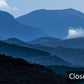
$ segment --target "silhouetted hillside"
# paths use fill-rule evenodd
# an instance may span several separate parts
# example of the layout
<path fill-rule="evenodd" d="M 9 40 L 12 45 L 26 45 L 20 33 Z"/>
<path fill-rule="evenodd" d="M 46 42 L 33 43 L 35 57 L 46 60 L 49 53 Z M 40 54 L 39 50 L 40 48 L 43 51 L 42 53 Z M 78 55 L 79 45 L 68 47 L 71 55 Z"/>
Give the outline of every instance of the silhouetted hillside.
<path fill-rule="evenodd" d="M 80 28 L 80 27 L 84 28 L 84 14 L 76 10 L 72 9 L 57 10 L 45 10 L 41 9 L 43 10 L 37 10 L 30 13 L 17 18 L 16 20 L 23 24 L 32 26 L 36 26 L 40 28 L 46 32 L 49 36 L 59 38 L 63 38 L 67 36 L 69 28 L 73 27 L 74 28 Z"/>
<path fill-rule="evenodd" d="M 0 55 L 0 84 L 68 84 L 68 81 L 67 83 L 66 78 L 60 75 L 56 74 L 49 69 L 46 68 L 40 65 L 36 64 L 31 64 L 22 59 L 19 58 L 15 59 L 10 56 Z"/>

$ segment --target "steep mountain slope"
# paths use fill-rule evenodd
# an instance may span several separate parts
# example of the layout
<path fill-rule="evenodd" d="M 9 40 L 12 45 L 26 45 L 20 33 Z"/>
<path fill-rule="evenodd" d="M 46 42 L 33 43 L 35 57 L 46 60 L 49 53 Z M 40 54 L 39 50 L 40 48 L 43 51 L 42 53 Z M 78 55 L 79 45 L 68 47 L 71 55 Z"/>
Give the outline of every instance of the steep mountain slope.
<path fill-rule="evenodd" d="M 44 65 L 61 65 L 70 66 L 71 64 L 67 62 L 66 62 L 58 57 L 50 55 L 48 52 L 37 49 L 32 48 L 34 47 L 30 48 L 27 46 L 27 47 L 15 45 L 14 44 L 10 44 L 2 42 L 0 42 L 0 54 L 4 54 L 18 58 L 16 57 L 18 57 L 22 58 L 32 63 L 36 63 Z"/>
<path fill-rule="evenodd" d="M 15 59 L 10 56 L 0 55 L 0 84 L 68 84 L 68 81 L 67 83 L 66 78 L 60 75 L 56 74 L 49 69 L 46 68 L 40 65 L 36 64 L 31 64 L 22 59 L 19 58 Z M 71 84 L 73 84 L 72 82 Z"/>
<path fill-rule="evenodd" d="M 1 38 L 0 39 L 3 38 L 4 39 L 13 37 L 18 38 L 22 40 L 27 40 L 28 39 L 29 40 L 44 36 L 47 35 L 43 32 L 41 32 L 43 31 L 38 28 L 34 28 L 29 26 L 25 26 L 16 21 L 13 16 L 6 12 L 0 11 L 0 34 Z"/>
<path fill-rule="evenodd" d="M 76 28 L 80 28 L 80 27 L 84 28 L 84 14 L 76 10 L 72 9 L 57 10 L 47 10 L 41 9 L 43 10 L 37 10 L 30 13 L 17 18 L 16 19 L 17 21 L 23 24 L 32 26 L 36 26 L 40 28 L 46 32 L 49 36 L 59 38 L 63 38 L 67 36 L 69 28 L 72 27 Z"/>

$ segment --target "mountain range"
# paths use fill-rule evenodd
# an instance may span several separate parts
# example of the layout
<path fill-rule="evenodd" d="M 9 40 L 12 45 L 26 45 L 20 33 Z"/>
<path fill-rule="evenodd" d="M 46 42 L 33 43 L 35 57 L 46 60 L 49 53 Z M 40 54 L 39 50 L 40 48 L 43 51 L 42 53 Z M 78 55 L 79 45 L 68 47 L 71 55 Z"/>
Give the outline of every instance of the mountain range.
<path fill-rule="evenodd" d="M 48 37 L 46 36 L 57 38 L 63 38 L 67 36 L 68 34 L 68 30 L 69 32 L 70 27 L 77 28 L 84 28 L 84 23 L 83 25 L 84 19 L 84 14 L 76 10 L 72 9 L 65 9 L 63 10 L 37 10 L 22 16 L 15 19 L 12 15 L 6 12 L 0 11 L 0 28 L 1 26 L 0 33 L 0 39 L 15 38 L 17 38 L 24 41 L 28 41 L 33 40 L 37 38 L 44 37 Z"/>
<path fill-rule="evenodd" d="M 43 38 L 34 39 L 36 40 L 29 41 L 26 43 L 35 44 L 39 44 L 45 46 L 51 47 L 55 47 L 62 46 L 68 48 L 72 48 L 76 49 L 77 48 L 84 49 L 84 37 L 79 37 L 75 38 L 67 39 L 62 40 L 60 39 L 49 37 L 41 37 Z"/>
<path fill-rule="evenodd" d="M 23 25 L 15 20 L 15 18 L 10 14 L 6 12 L 0 11 L 0 39 L 14 38 L 17 38 L 23 40 L 27 40 L 25 41 L 30 40 L 32 40 L 39 37 L 46 36 L 46 34 L 41 30 L 39 28 L 28 26 Z"/>
<path fill-rule="evenodd" d="M 65 38 L 68 34 L 69 29 L 72 28 L 76 29 L 77 28 L 83 28 L 84 30 L 84 14 L 82 12 L 69 8 L 70 9 L 56 10 L 47 10 L 43 9 L 34 11 L 20 17 L 16 18 L 16 20 L 22 24 L 31 26 L 36 27 L 38 27 L 44 31 L 49 35 L 47 36 L 58 38 Z"/>
<path fill-rule="evenodd" d="M 17 44 L 14 43 L 16 42 L 12 43 L 4 42 L 0 41 L 0 54 L 3 54 L 11 56 L 18 58 L 18 57 L 21 58 L 26 59 L 24 60 L 28 61 L 32 63 L 35 63 L 43 65 L 61 65 L 70 66 L 73 65 L 69 63 L 56 56 L 51 55 L 49 52 L 37 49 L 33 47 L 26 46 L 27 44 L 26 43 L 21 46 Z M 22 41 L 18 42 L 21 43 L 21 42 Z M 17 40 L 16 41 L 17 43 Z"/>
<path fill-rule="evenodd" d="M 22 16 L 15 19 L 12 15 L 6 12 L 0 11 L 0 84 L 24 84 L 68 84 L 66 80 L 64 79 L 66 79 L 65 75 L 67 71 L 72 70 L 84 70 L 84 68 L 77 68 L 80 67 L 84 67 L 84 37 L 80 37 L 69 39 L 62 39 L 65 38 L 68 34 L 68 32 L 71 26 L 72 27 L 75 29 L 80 27 L 84 29 L 84 14 L 78 11 L 73 9 L 55 10 L 47 10 L 41 9 L 43 10 L 37 10 Z M 63 75 L 62 73 L 63 70 Z M 62 74 L 60 75 L 57 74 Z"/>
<path fill-rule="evenodd" d="M 32 58 L 29 59 L 33 62 L 39 63 L 43 65 L 43 64 L 47 65 L 45 64 L 50 65 L 56 65 L 54 64 L 59 65 L 64 65 L 68 66 L 66 65 L 71 66 L 71 64 L 74 65 L 79 66 L 83 66 L 84 68 L 84 60 L 83 62 L 84 56 L 84 49 L 78 49 L 77 47 L 77 49 L 62 47 L 64 46 L 50 47 L 37 44 L 32 44 L 34 45 L 26 43 L 21 41 L 22 40 L 17 40 L 17 38 L 15 41 L 15 38 L 11 38 L 4 41 L 5 42 L 10 44 L 14 44 L 18 46 L 29 48 L 35 49 L 39 51 L 39 50 L 47 52 L 51 54 L 52 56 L 52 57 L 48 55 L 49 56 L 44 55 L 46 56 L 42 56 L 37 58 L 37 56 L 36 56 Z M 49 40 L 52 41 L 54 40 Z M 18 44 L 17 42 L 18 41 Z M 62 59 L 59 59 L 60 58 Z"/>

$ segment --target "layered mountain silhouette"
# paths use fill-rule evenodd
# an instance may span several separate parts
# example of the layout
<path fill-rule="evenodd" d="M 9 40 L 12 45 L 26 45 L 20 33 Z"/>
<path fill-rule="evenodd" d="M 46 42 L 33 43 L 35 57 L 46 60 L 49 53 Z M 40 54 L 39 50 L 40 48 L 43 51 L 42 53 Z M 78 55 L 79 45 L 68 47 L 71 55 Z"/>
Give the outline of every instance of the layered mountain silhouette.
<path fill-rule="evenodd" d="M 38 38 L 31 41 L 26 42 L 32 44 L 39 44 L 45 46 L 51 47 L 55 47 L 59 46 L 62 40 L 57 38 L 47 37 L 41 37 L 43 38 Z"/>
<path fill-rule="evenodd" d="M 9 42 L 5 43 L 7 42 L 1 42 L 0 40 L 0 53 L 3 54 L 4 54 L 15 57 L 18 58 L 16 57 L 22 58 L 32 63 L 37 63 L 43 65 L 59 65 L 72 66 L 72 64 L 71 64 L 67 62 L 66 62 L 60 58 L 56 56 L 51 55 L 49 52 L 45 51 L 32 47 L 27 46 L 26 48 L 27 43 L 26 45 L 26 43 L 21 46 L 20 47 L 21 43 L 20 45 L 15 43 L 7 43 Z"/>
<path fill-rule="evenodd" d="M 22 58 L 33 57 L 37 56 L 35 57 L 40 56 L 49 56 L 50 54 L 44 51 L 39 50 L 31 48 L 22 47 L 12 44 L 7 43 L 0 41 L 0 53 L 3 54 L 4 54 L 16 57 L 20 56 Z M 22 54 L 24 55 L 21 55 Z"/>
<path fill-rule="evenodd" d="M 43 30 L 39 30 L 41 29 L 34 27 L 36 28 L 32 27 L 23 25 L 16 21 L 13 16 L 6 12 L 0 11 L 0 36 L 1 38 L 0 39 L 4 39 L 13 37 L 17 38 L 16 37 L 22 40 L 27 40 L 27 39 L 29 40 L 40 37 L 47 35 L 43 32 L 41 31 Z"/>
<path fill-rule="evenodd" d="M 56 65 L 66 65 L 67 66 L 68 65 L 68 66 L 71 66 L 71 64 L 73 65 L 76 65 L 76 66 L 83 66 L 84 67 L 84 61 L 83 60 L 84 59 L 84 49 L 81 49 L 80 48 L 79 49 L 77 48 L 77 49 L 73 49 L 73 48 L 67 48 L 62 46 L 58 46 L 58 47 L 49 47 L 49 46 L 45 46 L 40 44 L 34 44 L 32 45 L 32 44 L 29 44 L 24 42 L 24 43 L 20 39 L 19 42 L 17 43 L 18 40 L 17 39 L 16 40 L 14 38 L 10 38 L 10 39 L 5 40 L 5 42 L 10 43 L 10 44 L 14 44 L 18 46 L 21 46 L 21 47 L 27 47 L 27 48 L 37 49 L 38 50 L 44 51 L 50 53 L 52 55 L 52 57 L 51 56 L 46 56 L 46 55 L 44 57 L 42 56 L 37 58 L 37 56 L 34 57 L 33 58 L 30 58 L 30 61 L 35 62 L 39 64 L 39 63 L 43 65 L 46 65 L 47 64 L 47 65 L 55 65 L 56 64 Z M 47 37 L 47 39 L 46 38 L 43 40 L 43 38 L 41 39 L 42 40 L 42 42 L 40 41 L 40 43 L 43 43 L 44 42 L 45 45 L 47 44 L 50 45 L 50 44 L 52 45 L 53 43 L 54 42 L 54 46 L 56 42 L 54 42 L 54 39 L 56 41 L 57 40 L 58 41 L 58 39 L 55 39 L 55 38 L 50 38 L 50 40 L 49 40 L 49 37 Z M 50 41 L 50 42 L 46 42 L 46 41 Z M 11 42 L 11 39 L 13 42 Z M 60 42 L 61 40 L 59 40 Z M 61 58 L 61 59 L 58 58 Z M 53 39 L 51 40 L 51 39 Z M 61 60 L 61 59 L 63 59 Z M 37 60 L 39 60 L 37 61 Z M 68 62 L 70 62 L 68 63 Z M 71 63 L 69 64 L 69 63 Z M 76 43 L 76 42 L 75 42 Z M 57 45 L 56 46 L 57 46 Z M 64 60 L 64 61 L 63 61 Z M 67 62 L 67 63 L 66 63 Z"/>
<path fill-rule="evenodd" d="M 57 10 L 47 10 L 41 9 L 43 10 L 37 10 L 27 14 L 20 17 L 16 18 L 16 20 L 23 24 L 27 25 L 34 26 L 38 27 L 45 31 L 49 36 L 57 38 L 63 38 L 67 36 L 68 32 L 68 31 L 70 28 L 71 27 L 76 28 L 80 28 L 80 27 L 84 28 L 84 14 L 76 10 L 72 9 Z"/>
<path fill-rule="evenodd" d="M 53 55 L 55 55 L 68 62 L 73 64 L 78 65 L 84 66 L 83 60 L 84 58 L 84 45 L 83 47 L 84 43 L 84 38 L 82 37 L 75 38 L 71 39 L 62 40 L 56 39 L 54 38 L 53 40 L 53 37 L 51 41 L 51 37 L 46 37 L 48 38 L 41 38 L 34 40 L 28 43 L 34 44 L 36 49 L 38 49 L 49 52 L 50 53 Z"/>
<path fill-rule="evenodd" d="M 33 64 L 29 63 L 26 61 L 20 58 L 14 59 L 16 58 L 12 58 L 11 56 L 0 55 L 0 84 L 78 84 L 76 83 L 68 83 L 66 79 L 66 77 L 59 75 L 55 73 L 49 69 L 48 69 L 43 66 L 37 64 Z M 59 81 L 60 80 L 62 81 Z"/>
<path fill-rule="evenodd" d="M 77 48 L 84 49 L 84 37 L 79 37 L 75 38 L 67 39 L 62 40 L 60 39 L 49 37 L 45 37 L 43 38 L 44 37 L 33 40 L 29 42 L 29 41 L 26 43 L 35 44 L 39 44 L 45 46 L 51 47 L 55 47 L 62 46 L 68 48 L 72 48 L 76 49 Z"/>
<path fill-rule="evenodd" d="M 80 66 L 84 67 L 84 37 L 77 37 L 79 38 L 66 39 L 62 40 L 60 39 L 66 37 L 70 28 L 71 27 L 76 28 L 80 28 L 80 27 L 84 29 L 84 14 L 78 11 L 73 9 L 55 10 L 47 10 L 41 9 L 43 10 L 37 10 L 30 13 L 22 16 L 15 19 L 12 15 L 6 12 L 0 11 L 0 84 L 24 84 L 48 84 L 68 84 L 65 77 L 64 76 L 60 76 L 63 75 L 65 75 L 66 72 L 70 70 L 84 70 L 84 68 L 77 68 L 77 69 L 74 67 L 80 67 Z M 42 66 L 45 66 L 49 68 L 50 69 L 48 69 Z M 55 73 L 50 70 L 51 69 L 56 72 Z M 61 73 L 61 74 L 62 75 L 59 75 L 56 73 Z M 10 57 L 13 56 L 14 58 Z M 33 63 L 35 64 L 30 64 Z M 63 74 L 62 73 L 62 72 L 63 70 Z"/>
<path fill-rule="evenodd" d="M 23 41 L 16 38 L 9 38 L 5 40 L 2 41 L 10 44 L 14 44 L 19 46 L 32 48 L 33 45 L 31 44 L 29 44 Z"/>

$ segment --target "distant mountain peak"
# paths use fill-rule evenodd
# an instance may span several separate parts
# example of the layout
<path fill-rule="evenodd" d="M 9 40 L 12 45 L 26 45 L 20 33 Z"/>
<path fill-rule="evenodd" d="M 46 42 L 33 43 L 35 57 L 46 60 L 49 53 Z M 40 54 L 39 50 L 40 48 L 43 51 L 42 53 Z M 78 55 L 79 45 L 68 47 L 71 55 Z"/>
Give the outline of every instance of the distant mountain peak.
<path fill-rule="evenodd" d="M 49 41 L 58 40 L 62 40 L 57 38 L 51 37 L 41 37 L 39 38 L 38 38 L 32 41 L 42 41 L 40 42 L 45 41 Z"/>
<path fill-rule="evenodd" d="M 2 42 L 10 43 L 8 44 L 13 44 L 20 45 L 25 44 L 23 41 L 17 38 L 9 38 L 5 40 Z"/>
<path fill-rule="evenodd" d="M 66 9 L 60 9 L 63 10 L 74 11 L 75 11 L 77 10 L 72 8 L 68 8 Z"/>
<path fill-rule="evenodd" d="M 61 39 L 66 37 L 70 28 L 72 27 L 73 28 L 84 28 L 84 14 L 81 12 L 77 10 L 70 8 L 66 9 L 54 10 L 50 10 L 42 9 L 33 11 L 27 14 L 20 17 L 16 18 L 17 21 L 25 25 L 35 26 L 38 27 L 45 32 L 48 36 L 52 37 L 59 38 Z"/>
<path fill-rule="evenodd" d="M 59 38 L 49 37 L 41 37 L 36 39 L 46 39 L 50 40 L 51 39 L 55 39 L 56 41 L 56 39 L 59 40 L 61 40 Z"/>
<path fill-rule="evenodd" d="M 54 9 L 43 9 L 35 10 L 31 12 L 26 14 L 26 15 L 29 14 L 33 13 L 46 12 L 53 12 L 51 11 L 55 12 L 57 11 L 64 12 L 79 12 L 81 11 L 71 8 L 67 8 L 69 9 L 59 9 L 61 10 L 57 9 L 56 10 Z"/>
<path fill-rule="evenodd" d="M 6 12 L 2 11 L 0 11 L 0 36 L 3 38 L 0 40 L 10 38 L 16 37 L 14 38 L 18 38 L 25 41 L 25 40 L 29 39 L 28 40 L 39 38 L 37 37 L 47 36 L 47 34 L 45 34 L 45 32 L 41 30 L 40 29 L 40 28 L 35 27 L 35 28 L 31 26 L 27 26 L 23 25 L 17 21 L 16 20 L 12 15 Z"/>

